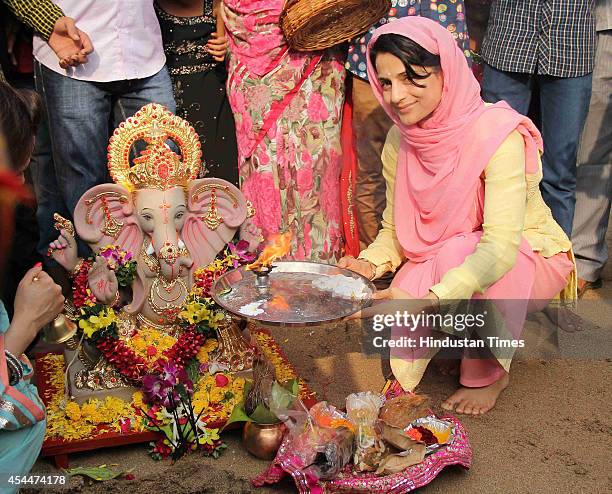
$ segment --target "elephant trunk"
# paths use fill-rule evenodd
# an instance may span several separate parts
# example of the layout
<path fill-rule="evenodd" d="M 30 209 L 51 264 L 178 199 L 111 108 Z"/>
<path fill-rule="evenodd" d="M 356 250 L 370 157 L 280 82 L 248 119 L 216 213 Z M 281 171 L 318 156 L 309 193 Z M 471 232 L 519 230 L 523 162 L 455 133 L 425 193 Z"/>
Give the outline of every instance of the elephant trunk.
<path fill-rule="evenodd" d="M 170 235 L 165 235 L 165 239 L 154 243 L 157 256 L 160 264 L 162 276 L 168 280 L 173 280 L 180 276 L 185 271 L 181 268 L 191 268 L 193 264 L 193 260 L 188 255 L 184 244 L 180 238 L 178 232 L 175 232 L 170 239 Z"/>

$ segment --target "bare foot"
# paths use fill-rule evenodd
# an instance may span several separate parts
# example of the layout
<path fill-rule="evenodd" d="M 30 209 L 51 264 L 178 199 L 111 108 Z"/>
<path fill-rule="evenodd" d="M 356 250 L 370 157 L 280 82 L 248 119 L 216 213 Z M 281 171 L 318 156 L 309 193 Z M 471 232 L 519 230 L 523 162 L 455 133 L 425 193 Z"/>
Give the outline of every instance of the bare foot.
<path fill-rule="evenodd" d="M 436 366 L 441 374 L 447 376 L 454 376 L 459 375 L 460 361 L 459 359 L 445 359 L 441 358 L 439 359 L 434 359 L 433 362 Z"/>
<path fill-rule="evenodd" d="M 543 312 L 549 320 L 561 330 L 572 333 L 578 331 L 599 329 L 598 326 L 584 319 L 579 315 L 567 308 L 563 307 L 548 307 L 543 310 Z"/>
<path fill-rule="evenodd" d="M 473 415 L 480 415 L 486 413 L 494 407 L 497 399 L 503 390 L 508 386 L 509 380 L 509 376 L 506 372 L 503 377 L 491 385 L 480 388 L 471 388 L 461 387 L 441 404 L 442 408 L 448 411 L 454 410 L 458 413 Z"/>

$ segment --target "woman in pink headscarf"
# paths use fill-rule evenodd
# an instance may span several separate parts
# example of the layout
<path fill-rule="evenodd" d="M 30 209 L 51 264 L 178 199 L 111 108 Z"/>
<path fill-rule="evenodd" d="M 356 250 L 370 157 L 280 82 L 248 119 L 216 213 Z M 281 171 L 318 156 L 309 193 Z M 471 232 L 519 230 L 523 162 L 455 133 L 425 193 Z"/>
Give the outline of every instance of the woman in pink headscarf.
<path fill-rule="evenodd" d="M 357 259 L 346 257 L 338 263 L 374 279 L 404 263 L 389 289 L 376 294 L 379 299 L 410 299 L 413 312 L 437 307 L 447 300 L 484 299 L 493 303 L 502 318 L 491 329 L 509 341 L 518 341 L 527 311 L 540 310 L 561 291 L 566 298 L 572 298 L 575 275 L 569 240 L 554 220 L 539 191 L 542 143 L 540 134 L 530 120 L 514 111 L 504 102 L 487 106 L 480 97 L 480 89 L 453 37 L 436 23 L 426 19 L 410 17 L 386 25 L 375 32 L 368 49 L 368 75 L 375 94 L 395 124 L 389 133 L 383 153 L 384 173 L 387 183 L 387 207 L 378 237 Z M 460 367 L 460 388 L 442 404 L 445 409 L 471 414 L 482 414 L 493 407 L 499 395 L 509 382 L 508 374 L 512 352 L 499 352 L 489 343 L 488 358 L 463 358 Z M 415 348 L 391 348 L 391 368 L 402 389 L 412 390 L 419 382 L 427 364 L 436 350 L 419 345 Z M 394 327 L 391 339 L 407 336 L 406 327 Z"/>
<path fill-rule="evenodd" d="M 224 0 L 222 12 L 230 42 L 228 96 L 235 117 L 238 146 L 239 177 L 241 190 L 256 210 L 252 226 L 265 237 L 289 230 L 292 234 L 291 258 L 335 263 L 343 253 L 342 220 L 340 201 L 341 148 L 340 139 L 345 73 L 340 52 L 332 51 L 300 53 L 289 49 L 279 25 L 279 18 L 286 0 Z"/>

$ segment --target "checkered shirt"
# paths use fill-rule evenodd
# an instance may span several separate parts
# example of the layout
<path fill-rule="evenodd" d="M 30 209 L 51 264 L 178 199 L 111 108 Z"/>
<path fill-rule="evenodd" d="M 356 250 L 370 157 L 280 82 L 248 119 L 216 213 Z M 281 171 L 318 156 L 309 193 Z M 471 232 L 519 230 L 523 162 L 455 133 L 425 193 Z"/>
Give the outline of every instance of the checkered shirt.
<path fill-rule="evenodd" d="M 56 21 L 64 15 L 60 8 L 49 0 L 2 0 L 20 21 L 40 33 L 43 38 L 47 40 L 52 32 Z"/>
<path fill-rule="evenodd" d="M 481 54 L 486 63 L 499 70 L 514 72 L 548 75 L 559 77 L 576 77 L 585 75 L 593 71 L 594 62 L 595 36 L 594 0 L 493 0 L 486 36 L 481 49 Z"/>

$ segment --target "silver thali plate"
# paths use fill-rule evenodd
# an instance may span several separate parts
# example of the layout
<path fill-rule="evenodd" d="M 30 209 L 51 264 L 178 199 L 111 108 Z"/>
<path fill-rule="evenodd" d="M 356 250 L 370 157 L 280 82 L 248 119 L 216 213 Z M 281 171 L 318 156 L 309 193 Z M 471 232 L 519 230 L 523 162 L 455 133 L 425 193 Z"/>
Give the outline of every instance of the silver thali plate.
<path fill-rule="evenodd" d="M 310 326 L 342 319 L 370 305 L 376 289 L 372 283 L 364 277 L 347 269 L 321 263 L 294 261 L 278 261 L 273 264 L 273 270 L 265 277 L 258 276 L 244 266 L 225 273 L 213 285 L 211 292 L 213 300 L 226 310 L 237 316 L 274 325 L 295 326 Z"/>

